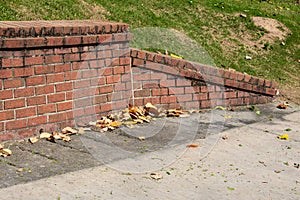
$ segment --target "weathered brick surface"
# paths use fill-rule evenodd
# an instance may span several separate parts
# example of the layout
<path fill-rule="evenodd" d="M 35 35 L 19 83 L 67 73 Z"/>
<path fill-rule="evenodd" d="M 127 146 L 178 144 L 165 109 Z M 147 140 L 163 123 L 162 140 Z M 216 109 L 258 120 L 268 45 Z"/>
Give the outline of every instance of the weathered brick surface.
<path fill-rule="evenodd" d="M 272 81 L 258 78 L 245 74 L 193 63 L 180 59 L 136 49 L 129 49 L 129 42 L 132 36 L 128 31 L 128 24 L 85 20 L 81 21 L 66 21 L 17 22 L 0 22 L 0 137 L 0 141 L 26 137 L 34 135 L 41 127 L 50 132 L 66 126 L 71 126 L 80 121 L 87 122 L 94 119 L 103 114 L 123 109 L 129 104 L 142 105 L 149 102 L 168 108 L 208 108 L 218 105 L 234 106 L 270 102 L 276 94 L 276 83 Z"/>
<path fill-rule="evenodd" d="M 127 96 L 121 93 L 128 90 L 122 79 L 126 72 L 130 72 L 130 66 L 129 41 L 131 37 L 128 32 L 128 24 L 86 20 L 82 21 L 42 21 L 38 23 L 32 22 L 0 22 L 0 78 L 0 141 L 8 139 L 14 139 L 13 136 L 22 138 L 32 135 L 41 128 L 54 130 L 66 125 L 72 125 L 78 118 L 85 118 L 110 111 L 114 108 L 123 109 L 127 104 L 121 102 L 122 98 Z M 117 107 L 110 103 L 114 99 L 118 100 Z M 27 27 L 31 27 L 30 31 Z"/>

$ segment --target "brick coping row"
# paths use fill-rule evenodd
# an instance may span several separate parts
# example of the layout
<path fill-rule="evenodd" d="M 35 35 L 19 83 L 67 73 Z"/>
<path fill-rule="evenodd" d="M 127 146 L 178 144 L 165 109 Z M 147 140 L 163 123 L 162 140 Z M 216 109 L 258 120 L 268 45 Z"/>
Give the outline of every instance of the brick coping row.
<path fill-rule="evenodd" d="M 206 82 L 216 84 L 222 86 L 235 88 L 240 90 L 249 91 L 256 93 L 263 94 L 269 96 L 275 96 L 277 93 L 277 83 L 274 81 L 268 80 L 231 70 L 222 69 L 222 68 L 213 67 L 176 58 L 166 55 L 159 54 L 142 50 L 136 49 L 131 49 L 131 56 L 133 59 L 133 65 L 147 68 L 153 70 L 162 71 L 170 73 L 170 74 L 182 76 L 187 78 L 200 80 Z"/>

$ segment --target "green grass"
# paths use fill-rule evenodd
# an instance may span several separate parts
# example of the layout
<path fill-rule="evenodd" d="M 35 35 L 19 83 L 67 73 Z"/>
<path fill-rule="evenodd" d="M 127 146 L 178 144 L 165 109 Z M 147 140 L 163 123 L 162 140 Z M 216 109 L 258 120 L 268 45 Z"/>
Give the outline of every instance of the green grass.
<path fill-rule="evenodd" d="M 1 13 L 0 20 L 69 19 L 84 19 L 97 18 L 128 23 L 136 36 L 130 45 L 134 47 L 143 48 L 166 49 L 188 59 L 224 68 L 232 68 L 252 75 L 277 81 L 282 86 L 288 86 L 299 87 L 300 65 L 298 61 L 300 57 L 300 4 L 295 4 L 296 0 L 220 0 L 151 0 L 83 0 L 13 0 L 2 2 L 0 6 Z M 252 16 L 258 16 L 272 18 L 282 22 L 292 32 L 283 41 L 285 45 L 282 45 L 282 41 L 275 40 L 268 43 L 263 41 L 259 47 L 249 46 L 245 39 L 252 44 L 256 42 L 267 33 L 265 29 L 257 27 L 253 24 Z M 252 56 L 252 60 L 245 60 L 246 55 Z M 247 14 L 246 18 L 240 17 L 239 13 Z M 157 27 L 160 29 L 153 29 L 149 27 Z"/>

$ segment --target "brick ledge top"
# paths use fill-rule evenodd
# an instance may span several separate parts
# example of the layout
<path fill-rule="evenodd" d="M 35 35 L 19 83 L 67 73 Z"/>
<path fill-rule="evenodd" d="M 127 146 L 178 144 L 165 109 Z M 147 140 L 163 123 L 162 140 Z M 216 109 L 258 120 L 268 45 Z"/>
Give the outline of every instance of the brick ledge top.
<path fill-rule="evenodd" d="M 33 37 L 56 36 L 79 35 L 102 34 L 128 32 L 129 25 L 124 23 L 112 22 L 96 20 L 53 20 L 51 21 L 42 20 L 38 21 L 0 21 L 0 38 L 9 38 L 22 37 L 20 38 L 29 37 Z"/>

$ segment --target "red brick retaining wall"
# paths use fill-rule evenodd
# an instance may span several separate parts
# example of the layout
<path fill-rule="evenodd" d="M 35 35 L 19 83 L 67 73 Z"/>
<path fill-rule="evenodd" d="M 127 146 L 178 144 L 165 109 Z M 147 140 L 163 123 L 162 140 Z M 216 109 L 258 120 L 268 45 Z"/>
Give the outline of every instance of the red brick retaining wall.
<path fill-rule="evenodd" d="M 130 35 L 127 24 L 96 21 L 34 21 L 26 22 L 0 22 L 0 141 L 27 137 L 35 134 L 42 128 L 48 131 L 52 131 L 75 123 L 92 121 L 102 114 L 123 109 L 130 103 L 137 105 L 142 105 L 149 102 L 167 107 L 198 108 L 208 108 L 217 105 L 234 106 L 270 102 L 275 95 L 276 91 L 274 82 L 239 73 L 211 67 L 149 52 L 129 48 Z"/>

